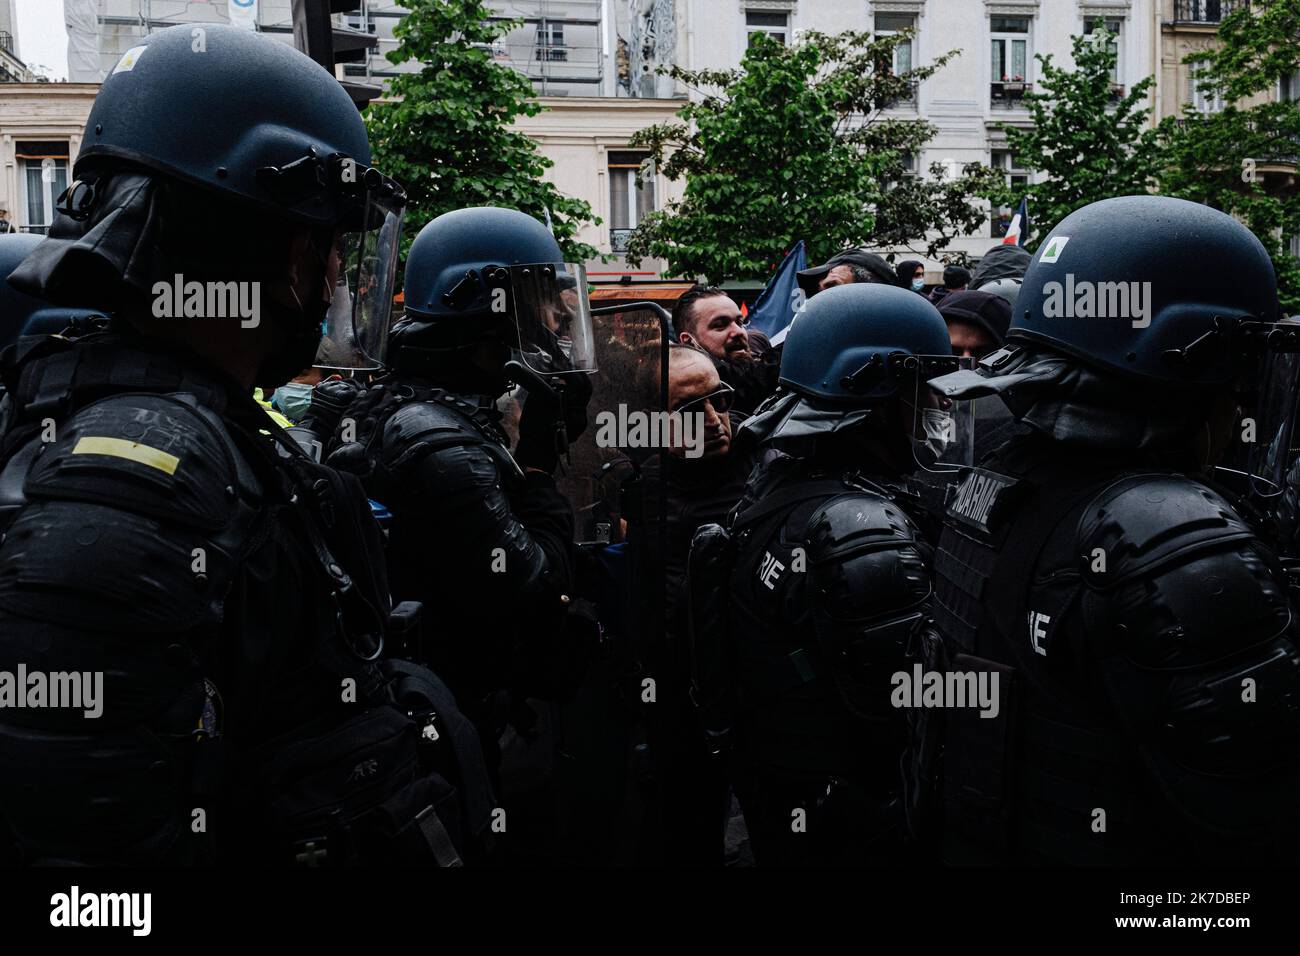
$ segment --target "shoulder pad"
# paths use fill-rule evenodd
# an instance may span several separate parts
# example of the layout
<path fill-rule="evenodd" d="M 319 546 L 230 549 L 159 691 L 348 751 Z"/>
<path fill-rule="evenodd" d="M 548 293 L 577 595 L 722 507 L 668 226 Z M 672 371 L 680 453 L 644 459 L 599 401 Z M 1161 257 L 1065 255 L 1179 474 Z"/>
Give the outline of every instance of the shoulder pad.
<path fill-rule="evenodd" d="M 479 429 L 468 415 L 440 402 L 415 402 L 405 405 L 392 415 L 384 425 L 383 442 L 385 465 L 395 473 L 429 453 L 455 447 L 481 447 L 504 472 L 522 477 L 523 473 L 506 448 Z"/>
<path fill-rule="evenodd" d="M 930 581 L 918 531 L 900 506 L 879 495 L 858 492 L 837 496 L 821 505 L 808 523 L 808 568 L 813 583 L 825 595 L 827 610 L 835 617 L 865 618 L 915 606 L 929 597 Z"/>
<path fill-rule="evenodd" d="M 828 557 L 866 550 L 888 549 L 913 543 L 917 536 L 913 524 L 901 507 L 883 496 L 867 492 L 850 492 L 827 499 L 812 515 L 808 524 L 808 538 L 811 556 Z"/>
<path fill-rule="evenodd" d="M 39 433 L 29 443 L 36 453 L 22 489 L 25 503 L 18 506 L 0 543 L 0 609 L 30 620 L 59 624 L 80 635 L 90 628 L 136 635 L 177 633 L 220 619 L 220 608 L 257 515 L 258 482 L 218 416 L 186 394 L 119 394 L 88 405 L 55 427 L 55 440 L 42 444 Z"/>
<path fill-rule="evenodd" d="M 111 396 L 84 407 L 63 423 L 52 425 L 54 440 L 40 446 L 23 488 L 28 500 L 53 499 L 98 503 L 202 529 L 215 530 L 226 526 L 241 488 L 257 487 L 216 414 L 197 404 L 191 396 L 130 393 Z"/>
<path fill-rule="evenodd" d="M 1187 561 L 1209 549 L 1221 549 L 1225 544 L 1256 538 L 1253 531 L 1222 496 L 1203 484 L 1182 475 L 1156 474 L 1128 477 L 1108 487 L 1087 505 L 1080 519 L 1077 536 L 1087 579 L 1095 588 L 1114 585 L 1131 576 L 1151 573 L 1168 564 Z"/>

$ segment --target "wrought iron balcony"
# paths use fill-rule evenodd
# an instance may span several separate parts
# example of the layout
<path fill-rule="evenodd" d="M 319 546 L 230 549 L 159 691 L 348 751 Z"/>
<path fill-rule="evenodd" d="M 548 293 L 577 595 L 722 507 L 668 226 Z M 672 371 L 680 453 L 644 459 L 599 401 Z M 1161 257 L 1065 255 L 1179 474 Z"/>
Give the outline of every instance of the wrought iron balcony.
<path fill-rule="evenodd" d="M 1181 23 L 1217 24 L 1236 9 L 1248 5 L 1248 0 L 1174 0 L 1174 22 Z"/>
<path fill-rule="evenodd" d="M 627 253 L 629 241 L 634 230 L 626 228 L 623 229 L 611 228 L 610 232 L 611 242 L 611 252 L 615 254 L 623 254 Z"/>
<path fill-rule="evenodd" d="M 1007 109 L 1020 107 L 1025 93 L 1032 92 L 1032 84 L 1020 81 L 1007 81 L 990 83 L 990 91 L 991 105 L 995 108 L 1002 108 Z"/>

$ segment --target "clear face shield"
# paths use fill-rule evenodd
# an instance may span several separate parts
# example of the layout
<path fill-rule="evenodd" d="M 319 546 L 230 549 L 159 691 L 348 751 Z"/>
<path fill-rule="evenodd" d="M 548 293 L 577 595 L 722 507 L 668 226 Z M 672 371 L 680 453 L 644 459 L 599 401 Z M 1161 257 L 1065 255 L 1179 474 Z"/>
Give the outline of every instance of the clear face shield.
<path fill-rule="evenodd" d="M 1238 394 L 1239 416 L 1220 470 L 1232 472 L 1243 465 L 1248 478 L 1251 497 L 1270 503 L 1285 492 L 1288 472 L 1300 456 L 1300 438 L 1295 429 L 1297 402 L 1300 397 L 1300 324 L 1278 323 L 1267 339 L 1267 351 L 1259 358 L 1260 368 L 1257 378 Z"/>
<path fill-rule="evenodd" d="M 514 308 L 518 338 L 518 359 L 532 371 L 544 376 L 596 371 L 595 344 L 585 267 L 575 263 L 543 263 L 513 266 L 509 268 L 510 298 Z M 492 289 L 494 299 L 499 290 Z"/>
<path fill-rule="evenodd" d="M 379 177 L 378 181 L 364 185 L 364 192 L 358 199 L 357 213 L 344 227 L 333 252 L 338 258 L 338 274 L 333 297 L 324 322 L 323 336 L 314 365 L 322 368 L 340 371 L 378 370 L 384 366 L 392 305 L 405 197 L 387 184 L 392 182 Z"/>
<path fill-rule="evenodd" d="M 915 460 L 920 470 L 937 474 L 952 474 L 972 465 L 974 460 L 975 423 L 973 401 L 946 397 L 928 386 L 928 381 L 939 376 L 975 367 L 976 359 L 934 355 L 930 356 L 907 356 L 902 365 L 907 378 L 900 381 L 900 403 L 910 418 L 910 436 Z"/>

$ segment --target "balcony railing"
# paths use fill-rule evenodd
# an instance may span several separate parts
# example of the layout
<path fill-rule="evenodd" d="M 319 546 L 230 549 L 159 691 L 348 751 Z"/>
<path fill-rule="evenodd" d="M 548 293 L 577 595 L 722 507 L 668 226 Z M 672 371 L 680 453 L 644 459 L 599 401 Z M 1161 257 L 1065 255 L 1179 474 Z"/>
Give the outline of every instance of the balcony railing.
<path fill-rule="evenodd" d="M 1025 93 L 1032 92 L 1032 83 L 1018 81 L 994 82 L 990 84 L 990 97 L 992 106 L 996 108 L 1016 108 L 1020 106 Z"/>
<path fill-rule="evenodd" d="M 12 55 L 14 51 L 14 39 L 11 33 L 0 31 L 0 50 Z"/>
<path fill-rule="evenodd" d="M 615 254 L 623 254 L 627 252 L 630 238 L 634 230 L 626 228 L 622 229 L 615 228 L 611 228 L 610 232 L 611 242 L 611 251 Z"/>
<path fill-rule="evenodd" d="M 508 38 L 497 49 L 495 60 L 525 75 L 536 84 L 540 81 L 599 87 L 603 72 L 603 55 L 601 46 L 590 44 L 566 43 L 561 45 L 527 44 L 513 42 Z"/>
<path fill-rule="evenodd" d="M 1216 24 L 1239 7 L 1248 5 L 1248 0 L 1174 0 L 1174 22 Z"/>

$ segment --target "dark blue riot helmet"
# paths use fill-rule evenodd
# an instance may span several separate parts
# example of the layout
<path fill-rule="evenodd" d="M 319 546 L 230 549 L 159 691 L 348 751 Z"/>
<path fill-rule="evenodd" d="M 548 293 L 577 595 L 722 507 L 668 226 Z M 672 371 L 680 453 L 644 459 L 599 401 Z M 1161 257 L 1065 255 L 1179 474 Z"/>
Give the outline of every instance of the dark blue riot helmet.
<path fill-rule="evenodd" d="M 562 251 L 549 229 L 531 216 L 506 208 L 476 207 L 448 212 L 425 225 L 411 245 L 405 267 L 405 318 L 393 331 L 390 363 L 395 369 L 447 381 L 449 375 L 463 378 L 458 384 L 490 392 L 505 390 L 508 376 L 504 366 L 513 358 L 521 372 L 542 377 L 582 373 L 594 370 L 594 346 L 585 270 L 581 264 L 564 262 Z M 485 361 L 482 357 L 485 347 L 494 357 Z"/>
<path fill-rule="evenodd" d="M 42 240 L 41 236 L 28 233 L 9 233 L 0 236 L 0 349 L 11 343 L 21 335 L 40 334 L 56 334 L 78 322 L 100 315 L 96 310 L 56 306 L 39 298 L 20 291 L 7 282 L 6 277 Z"/>
<path fill-rule="evenodd" d="M 883 423 L 884 431 L 902 433 L 901 425 L 880 416 L 883 408 L 896 398 L 914 411 L 913 438 L 931 445 L 933 454 L 920 462 L 925 468 L 950 459 L 955 465 L 968 457 L 971 435 L 968 409 L 933 397 L 925 383 L 930 377 L 957 370 L 970 362 L 953 357 L 946 322 L 931 303 L 911 291 L 888 285 L 855 283 L 830 288 L 807 300 L 787 333 L 782 354 L 778 393 L 766 402 L 742 428 L 751 439 L 780 444 L 848 432 L 873 419 Z"/>
<path fill-rule="evenodd" d="M 1274 322 L 1279 317 L 1275 275 L 1269 255 L 1258 239 L 1234 217 L 1195 202 L 1160 196 L 1131 196 L 1104 200 L 1081 208 L 1063 220 L 1040 245 L 1025 275 L 1008 339 L 1045 345 L 1122 376 L 1135 376 L 1162 383 L 1198 385 L 1228 384 L 1241 373 L 1233 343 L 1234 327 L 1244 322 Z"/>
<path fill-rule="evenodd" d="M 1287 446 L 1295 408 L 1300 327 L 1280 323 L 1274 268 L 1262 243 L 1232 216 L 1200 204 L 1173 198 L 1143 195 L 1109 199 L 1085 206 L 1065 218 L 1040 244 L 1023 279 L 1005 347 L 984 358 L 976 369 L 943 376 L 930 384 L 952 398 L 999 394 L 1020 420 L 1057 440 L 1156 456 L 1177 453 L 1200 435 L 1212 436 L 1208 421 L 1229 422 L 1228 408 L 1234 404 L 1263 436 L 1242 457 L 1271 456 L 1266 467 L 1258 460 L 1249 467 L 1261 486 L 1278 487 L 1283 456 L 1269 450 Z M 1207 437 L 1204 447 L 1210 448 L 1200 466 L 1212 459 L 1214 441 Z"/>
<path fill-rule="evenodd" d="M 1256 237 L 1233 217 L 1204 205 L 1174 198 L 1142 195 L 1108 199 L 1085 206 L 1065 218 L 1040 245 L 1024 277 L 1008 334 L 1008 348 L 987 358 L 978 373 L 948 381 L 976 383 L 976 374 L 991 379 L 1007 373 L 1016 350 L 1046 349 L 1133 384 L 1161 387 L 1227 386 L 1249 372 L 1260 324 L 1278 320 L 1276 281 L 1269 255 Z"/>
<path fill-rule="evenodd" d="M 102 304 L 148 302 L 156 282 L 186 271 L 221 278 L 211 259 L 234 265 L 232 278 L 283 281 L 276 269 L 289 227 L 307 226 L 324 272 L 339 272 L 331 306 L 329 289 L 272 313 L 273 320 L 287 326 L 291 342 L 277 362 L 286 378 L 312 363 L 325 322 L 371 366 L 378 366 L 387 329 L 404 193 L 373 166 L 364 123 L 350 97 L 328 71 L 287 44 L 225 24 L 190 23 L 151 33 L 126 52 L 105 79 L 87 121 L 85 138 L 49 237 L 15 273 L 15 284 L 62 304 L 92 289 Z"/>
<path fill-rule="evenodd" d="M 837 404 L 858 405 L 896 393 L 907 356 L 951 357 L 951 347 L 944 319 L 931 303 L 907 290 L 875 283 L 854 283 L 829 289 L 808 300 L 786 335 L 778 383 L 804 396 Z"/>

